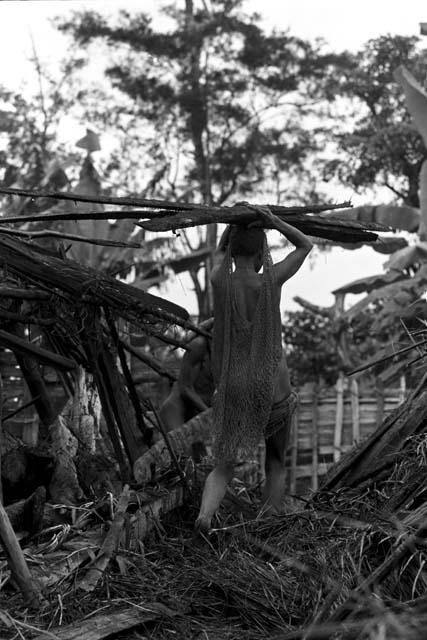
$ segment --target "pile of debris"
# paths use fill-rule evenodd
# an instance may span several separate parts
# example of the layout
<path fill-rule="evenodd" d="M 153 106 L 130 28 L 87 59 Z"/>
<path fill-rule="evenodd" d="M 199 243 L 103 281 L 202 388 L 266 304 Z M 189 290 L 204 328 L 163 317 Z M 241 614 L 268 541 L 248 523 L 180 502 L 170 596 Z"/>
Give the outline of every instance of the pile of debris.
<path fill-rule="evenodd" d="M 257 487 L 248 490 L 236 479 L 209 538 L 194 538 L 192 529 L 206 469 L 183 456 L 178 462 L 188 484 L 183 487 L 181 475 L 172 468 L 146 485 L 145 490 L 124 490 L 118 500 L 105 500 L 75 508 L 72 521 L 40 532 L 25 545 L 25 554 L 32 572 L 45 585 L 43 605 L 34 611 L 20 609 L 21 596 L 2 596 L 1 637 L 12 638 L 19 632 L 24 638 L 99 639 L 108 637 L 168 639 L 172 637 L 248 639 L 274 638 L 284 640 L 308 638 L 413 639 L 422 637 L 427 616 L 425 597 L 427 586 L 425 541 L 427 534 L 427 381 L 426 377 L 408 399 L 389 416 L 377 432 L 332 468 L 323 488 L 287 515 L 262 517 Z M 7 579 L 7 568 L 3 562 L 3 581 Z"/>

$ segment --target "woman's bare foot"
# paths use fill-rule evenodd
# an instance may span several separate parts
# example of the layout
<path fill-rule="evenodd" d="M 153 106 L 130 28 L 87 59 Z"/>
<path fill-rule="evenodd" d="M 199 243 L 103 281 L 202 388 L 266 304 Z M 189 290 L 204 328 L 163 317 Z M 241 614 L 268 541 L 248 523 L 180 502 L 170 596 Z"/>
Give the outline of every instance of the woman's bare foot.
<path fill-rule="evenodd" d="M 211 529 L 211 518 L 199 516 L 196 520 L 195 522 L 194 529 L 196 533 L 205 535 L 209 535 L 209 533 Z"/>

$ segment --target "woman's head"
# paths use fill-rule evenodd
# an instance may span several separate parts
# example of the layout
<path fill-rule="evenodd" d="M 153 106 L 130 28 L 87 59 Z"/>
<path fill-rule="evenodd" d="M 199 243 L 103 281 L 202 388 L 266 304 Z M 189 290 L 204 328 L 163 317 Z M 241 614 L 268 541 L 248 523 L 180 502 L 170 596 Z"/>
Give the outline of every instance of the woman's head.
<path fill-rule="evenodd" d="M 255 227 L 249 228 L 242 225 L 233 225 L 230 235 L 230 248 L 232 257 L 235 258 L 239 256 L 254 257 L 263 253 L 265 238 L 265 231 L 260 227 Z"/>

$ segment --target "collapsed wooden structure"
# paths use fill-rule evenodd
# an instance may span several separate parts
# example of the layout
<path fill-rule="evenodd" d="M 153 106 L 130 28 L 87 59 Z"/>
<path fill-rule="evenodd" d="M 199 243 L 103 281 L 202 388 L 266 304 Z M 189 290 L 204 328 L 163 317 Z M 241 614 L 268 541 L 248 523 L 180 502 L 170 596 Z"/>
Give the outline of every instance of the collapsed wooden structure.
<path fill-rule="evenodd" d="M 233 207 L 215 207 L 128 198 L 96 198 L 74 194 L 37 192 L 0 188 L 0 193 L 29 198 L 42 198 L 52 201 L 89 202 L 132 207 L 131 210 L 49 212 L 33 216 L 6 217 L 0 220 L 0 267 L 3 272 L 3 284 L 0 290 L 0 345 L 14 352 L 44 428 L 44 436 L 54 437 L 59 443 L 65 432 L 61 417 L 52 406 L 38 370 L 39 362 L 57 369 L 65 388 L 75 404 L 81 390 L 79 375 L 82 370 L 92 376 L 99 396 L 106 427 L 105 435 L 111 444 L 121 483 L 135 482 L 135 463 L 144 456 L 152 443 L 153 417 L 150 399 L 141 397 L 129 370 L 126 352 L 136 353 L 125 335 L 135 328 L 148 337 L 175 348 L 186 346 L 177 328 L 203 332 L 190 323 L 185 309 L 120 281 L 106 273 L 68 259 L 62 246 L 40 244 L 41 238 L 49 238 L 50 243 L 61 239 L 102 244 L 103 238 L 87 238 L 39 228 L 14 229 L 15 223 L 52 222 L 74 219 L 131 219 L 148 231 L 175 231 L 182 228 L 219 222 L 245 224 L 256 220 L 256 214 L 243 203 Z M 98 553 L 94 569 L 81 580 L 82 589 L 93 590 L 106 568 L 123 533 L 130 500 L 140 505 L 131 528 L 127 525 L 126 536 L 140 542 L 153 525 L 152 514 L 166 512 L 182 503 L 189 489 L 188 476 L 180 467 L 168 437 L 164 435 L 164 444 L 170 452 L 170 459 L 179 479 L 176 489 L 156 493 L 131 494 L 125 485 L 121 495 L 109 536 L 96 542 Z M 329 205 L 309 207 L 271 207 L 276 214 L 311 236 L 344 243 L 374 243 L 378 241 L 378 231 L 389 231 L 383 226 L 322 217 L 322 211 L 334 208 Z M 168 375 L 163 366 L 145 351 L 137 350 L 138 357 L 159 374 Z M 65 464 L 69 479 L 69 460 L 62 444 L 57 450 L 56 480 Z M 40 602 L 40 591 L 32 589 L 25 575 L 21 589 L 33 600 Z M 254 466 L 250 464 L 242 470 L 243 478 L 254 479 Z M 75 556 L 74 571 L 88 559 L 84 552 Z M 63 499 L 57 499 L 65 508 L 74 502 L 66 490 Z M 13 572 L 17 573 L 17 563 L 11 560 Z M 135 248 L 135 243 L 122 243 L 123 246 Z M 65 572 L 60 568 L 57 574 L 61 580 Z M 47 579 L 45 585 L 55 584 Z"/>

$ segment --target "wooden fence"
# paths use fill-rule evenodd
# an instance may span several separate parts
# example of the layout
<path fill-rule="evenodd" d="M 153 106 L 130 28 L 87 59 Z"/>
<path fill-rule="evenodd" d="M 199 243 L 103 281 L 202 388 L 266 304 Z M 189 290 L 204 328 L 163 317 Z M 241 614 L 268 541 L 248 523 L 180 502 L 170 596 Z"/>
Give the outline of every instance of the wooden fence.
<path fill-rule="evenodd" d="M 404 400 L 405 392 L 404 387 L 359 395 L 356 385 L 352 384 L 346 389 L 338 380 L 337 389 L 305 391 L 299 392 L 299 406 L 294 419 L 288 455 L 288 487 L 291 494 L 305 494 L 309 489 L 316 490 L 319 485 L 319 479 L 324 475 L 331 464 L 336 461 L 358 441 L 369 436 L 390 412 Z"/>

